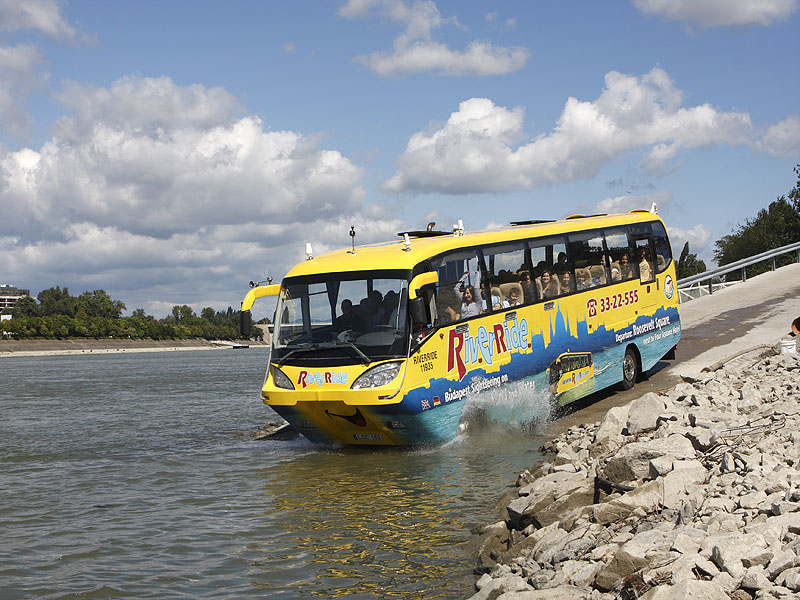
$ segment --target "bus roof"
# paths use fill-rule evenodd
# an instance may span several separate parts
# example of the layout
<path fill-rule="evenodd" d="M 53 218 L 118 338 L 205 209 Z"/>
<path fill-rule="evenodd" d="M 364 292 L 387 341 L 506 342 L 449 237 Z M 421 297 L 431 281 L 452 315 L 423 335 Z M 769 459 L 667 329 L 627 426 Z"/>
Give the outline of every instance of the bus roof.
<path fill-rule="evenodd" d="M 338 249 L 301 262 L 289 270 L 286 277 L 302 276 L 324 273 L 396 269 L 412 269 L 422 261 L 448 251 L 477 246 L 481 246 L 537 237 L 542 237 L 599 228 L 618 226 L 633 223 L 647 222 L 661 219 L 655 214 L 646 210 L 635 210 L 627 213 L 588 216 L 574 215 L 562 220 L 515 225 L 498 229 L 470 232 L 460 235 L 453 234 L 410 238 L 410 249 L 406 249 L 403 237 L 387 242 L 357 246 L 354 254 L 351 248 Z"/>

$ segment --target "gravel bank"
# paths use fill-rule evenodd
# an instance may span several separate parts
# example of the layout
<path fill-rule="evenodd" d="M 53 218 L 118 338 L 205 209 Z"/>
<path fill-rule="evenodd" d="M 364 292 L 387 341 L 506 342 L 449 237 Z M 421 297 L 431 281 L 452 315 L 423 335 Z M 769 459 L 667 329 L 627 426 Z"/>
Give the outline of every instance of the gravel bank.
<path fill-rule="evenodd" d="M 738 362 L 685 381 L 665 393 L 648 393 L 624 406 L 611 409 L 598 424 L 574 427 L 544 447 L 548 460 L 519 475 L 515 494 L 505 507 L 505 518 L 482 529 L 479 568 L 483 572 L 470 599 L 535 600 L 626 599 L 668 600 L 688 598 L 708 599 L 797 598 L 800 594 L 800 357 L 796 354 L 771 355 L 747 366 Z"/>

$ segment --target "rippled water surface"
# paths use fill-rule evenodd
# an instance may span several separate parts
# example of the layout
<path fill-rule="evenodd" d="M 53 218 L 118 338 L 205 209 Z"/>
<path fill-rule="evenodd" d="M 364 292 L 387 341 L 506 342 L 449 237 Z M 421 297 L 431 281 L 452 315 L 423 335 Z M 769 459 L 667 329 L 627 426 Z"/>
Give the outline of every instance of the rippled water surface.
<path fill-rule="evenodd" d="M 535 463 L 542 439 L 521 430 L 510 431 L 500 427 L 474 427 L 447 446 L 415 450 L 323 448 L 302 441 L 252 441 L 250 434 L 274 415 L 258 396 L 268 352 L 260 349 L 1 359 L 0 373 L 0 598 L 386 598 L 460 598 L 470 592 L 476 559 L 471 529 L 497 519 L 495 504 L 521 470 Z M 495 396 L 484 400 L 516 407 L 531 401 L 522 390 L 513 397 Z"/>

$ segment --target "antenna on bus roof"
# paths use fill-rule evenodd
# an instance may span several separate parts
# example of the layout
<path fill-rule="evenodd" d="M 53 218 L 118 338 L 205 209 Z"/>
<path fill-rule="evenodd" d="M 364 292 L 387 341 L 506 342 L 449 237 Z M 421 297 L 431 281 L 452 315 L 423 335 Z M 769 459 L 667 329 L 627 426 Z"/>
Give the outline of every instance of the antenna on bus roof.
<path fill-rule="evenodd" d="M 432 221 L 433 222 L 429 222 L 427 225 L 426 231 L 429 232 L 433 231 L 434 226 L 435 228 L 436 223 Z"/>
<path fill-rule="evenodd" d="M 355 237 L 356 233 L 355 232 L 354 225 L 351 225 L 351 229 L 349 233 L 350 237 L 351 237 L 352 249 L 350 253 L 354 255 L 356 254 L 355 245 Z"/>
<path fill-rule="evenodd" d="M 408 233 L 404 233 L 403 236 L 403 242 L 405 246 L 404 251 L 409 251 L 411 250 L 411 246 L 410 239 Z"/>
<path fill-rule="evenodd" d="M 463 222 L 460 218 L 457 224 L 453 224 L 453 234 L 457 236 L 463 236 L 465 232 Z"/>
<path fill-rule="evenodd" d="M 310 242 L 306 242 L 305 247 L 305 252 L 307 256 L 307 260 L 312 260 L 313 258 L 313 251 L 312 246 Z"/>
<path fill-rule="evenodd" d="M 651 213 L 658 214 L 658 208 L 656 203 L 654 201 L 651 206 L 650 211 Z"/>

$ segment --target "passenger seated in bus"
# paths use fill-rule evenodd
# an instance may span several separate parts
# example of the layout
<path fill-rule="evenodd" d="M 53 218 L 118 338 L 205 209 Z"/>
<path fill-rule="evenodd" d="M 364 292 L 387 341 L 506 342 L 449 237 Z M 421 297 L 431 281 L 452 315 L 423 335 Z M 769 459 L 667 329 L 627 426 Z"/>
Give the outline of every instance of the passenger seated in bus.
<path fill-rule="evenodd" d="M 560 285 L 552 275 L 551 269 L 545 269 L 542 273 L 540 280 L 542 288 L 542 297 L 545 299 L 553 298 L 558 296 L 560 291 Z"/>
<path fill-rule="evenodd" d="M 499 293 L 496 294 L 495 292 L 498 288 L 491 288 L 491 301 L 493 310 L 499 310 L 501 307 L 501 298 Z M 483 281 L 480 281 L 480 286 L 481 312 L 485 312 L 488 310 L 487 307 L 485 285 Z"/>
<path fill-rule="evenodd" d="M 612 282 L 617 282 L 621 281 L 621 271 L 619 263 L 613 261 L 610 266 L 610 273 Z"/>
<path fill-rule="evenodd" d="M 563 269 L 558 274 L 558 280 L 560 287 L 560 294 L 567 294 L 572 293 L 572 283 L 571 274 L 569 270 Z"/>
<path fill-rule="evenodd" d="M 640 263 L 639 261 L 640 279 L 642 281 L 649 281 L 653 278 L 652 269 L 647 259 L 647 251 L 646 247 L 641 247 L 639 250 L 639 255 Z"/>
<path fill-rule="evenodd" d="M 363 332 L 364 330 L 363 322 L 358 317 L 352 305 L 352 301 L 348 299 L 344 299 L 340 306 L 342 314 L 336 318 L 333 327 L 333 331 L 337 333 L 349 330 Z"/>
<path fill-rule="evenodd" d="M 593 287 L 606 284 L 605 268 L 601 265 L 592 265 L 590 268 L 591 283 Z"/>
<path fill-rule="evenodd" d="M 384 297 L 382 304 L 382 309 L 384 316 L 380 324 L 395 327 L 397 326 L 397 317 L 399 302 L 399 296 L 397 292 L 393 290 L 389 290 Z"/>
<path fill-rule="evenodd" d="M 530 274 L 527 270 L 521 270 L 519 273 L 520 279 L 520 283 L 523 293 L 523 297 L 526 302 L 531 302 L 535 300 L 537 296 L 534 290 L 535 286 Z"/>
<path fill-rule="evenodd" d="M 626 253 L 619 258 L 621 279 L 625 281 L 633 278 L 633 271 L 632 267 L 630 263 L 629 255 Z"/>
<path fill-rule="evenodd" d="M 576 280 L 576 286 L 578 291 L 584 290 L 590 288 L 591 284 L 589 274 L 586 269 L 579 268 L 575 270 Z"/>
<path fill-rule="evenodd" d="M 463 319 L 478 315 L 481 311 L 481 306 L 478 299 L 475 295 L 475 288 L 471 285 L 466 285 L 462 294 L 461 287 L 467 281 L 468 273 L 465 273 L 453 289 L 460 303 L 460 317 Z M 480 272 L 476 272 L 476 281 L 480 286 Z"/>
<path fill-rule="evenodd" d="M 509 308 L 522 305 L 522 303 L 520 295 L 521 289 L 515 286 L 511 288 L 509 295 L 505 300 L 503 304 L 503 308 Z"/>
<path fill-rule="evenodd" d="M 369 296 L 368 308 L 369 314 L 369 324 L 371 330 L 375 330 L 377 326 L 383 324 L 385 317 L 385 313 L 382 305 L 383 301 L 383 294 L 378 290 L 373 289 Z"/>

